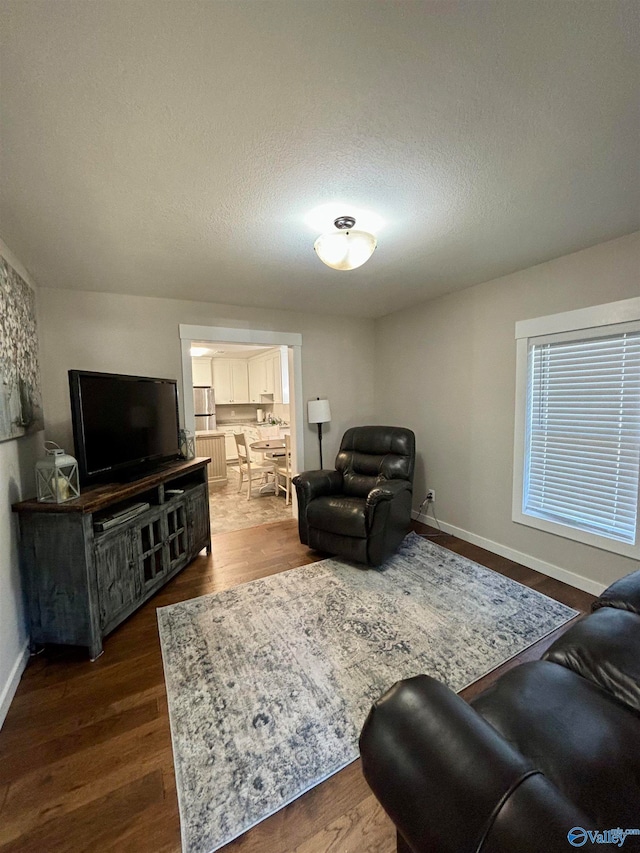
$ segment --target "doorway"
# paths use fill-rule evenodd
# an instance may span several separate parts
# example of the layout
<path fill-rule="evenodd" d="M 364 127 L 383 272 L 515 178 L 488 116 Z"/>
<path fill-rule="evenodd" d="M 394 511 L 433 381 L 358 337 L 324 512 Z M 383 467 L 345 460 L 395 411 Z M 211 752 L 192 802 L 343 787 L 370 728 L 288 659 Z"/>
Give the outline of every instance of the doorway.
<path fill-rule="evenodd" d="M 196 434 L 197 454 L 211 457 L 213 461 L 209 467 L 212 533 L 224 532 L 297 516 L 297 502 L 292 498 L 288 507 L 283 496 L 274 497 L 273 476 L 268 477 L 268 483 L 253 482 L 251 490 L 251 500 L 247 500 L 246 472 L 241 493 L 237 490 L 241 483 L 234 434 L 244 435 L 248 445 L 263 439 L 283 442 L 285 433 L 289 435 L 291 450 L 291 471 L 303 470 L 303 414 L 301 386 L 301 357 L 302 335 L 262 330 L 180 325 L 185 428 Z M 212 397 L 216 398 L 215 415 L 207 421 L 200 412 L 195 412 L 193 386 L 209 386 L 213 388 Z M 259 465 L 273 472 L 273 458 L 269 455 L 256 456 L 258 451 L 250 451 L 253 460 L 252 473 L 260 477 Z M 260 374 L 266 364 L 267 374 L 277 380 L 271 388 L 247 381 Z"/>

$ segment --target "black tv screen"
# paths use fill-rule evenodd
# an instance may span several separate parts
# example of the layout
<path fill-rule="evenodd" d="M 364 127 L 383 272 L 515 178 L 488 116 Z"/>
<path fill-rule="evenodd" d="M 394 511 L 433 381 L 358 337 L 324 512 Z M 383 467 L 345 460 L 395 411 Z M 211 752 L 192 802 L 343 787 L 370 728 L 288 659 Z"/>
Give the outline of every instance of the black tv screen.
<path fill-rule="evenodd" d="M 127 478 L 144 472 L 144 468 L 179 456 L 179 424 L 177 382 L 174 380 L 70 370 L 69 375 L 74 441 L 80 479 L 83 485 Z"/>

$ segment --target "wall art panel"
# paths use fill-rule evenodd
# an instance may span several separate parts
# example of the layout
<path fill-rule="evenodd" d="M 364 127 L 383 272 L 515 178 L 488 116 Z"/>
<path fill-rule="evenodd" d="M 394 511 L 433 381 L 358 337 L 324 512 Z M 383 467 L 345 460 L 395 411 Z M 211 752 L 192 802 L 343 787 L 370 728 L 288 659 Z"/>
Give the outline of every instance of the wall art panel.
<path fill-rule="evenodd" d="M 34 291 L 8 263 L 0 256 L 0 441 L 12 439 L 44 428 L 38 353 L 38 345 Z"/>

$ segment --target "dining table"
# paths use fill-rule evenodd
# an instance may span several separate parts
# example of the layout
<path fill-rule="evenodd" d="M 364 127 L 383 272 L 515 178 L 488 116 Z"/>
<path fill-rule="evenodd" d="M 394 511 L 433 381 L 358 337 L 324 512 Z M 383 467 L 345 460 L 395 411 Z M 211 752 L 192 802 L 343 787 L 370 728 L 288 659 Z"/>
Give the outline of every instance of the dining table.
<path fill-rule="evenodd" d="M 285 438 L 271 438 L 255 441 L 249 445 L 250 449 L 261 454 L 264 460 L 267 457 L 277 458 L 285 456 L 286 452 Z M 260 494 L 276 493 L 275 478 L 275 470 L 273 482 L 269 482 L 262 485 L 259 490 Z"/>
<path fill-rule="evenodd" d="M 250 444 L 250 449 L 259 452 L 264 456 L 268 455 L 279 456 L 284 456 L 286 451 L 286 446 L 284 437 L 282 438 L 274 438 L 259 440 Z"/>

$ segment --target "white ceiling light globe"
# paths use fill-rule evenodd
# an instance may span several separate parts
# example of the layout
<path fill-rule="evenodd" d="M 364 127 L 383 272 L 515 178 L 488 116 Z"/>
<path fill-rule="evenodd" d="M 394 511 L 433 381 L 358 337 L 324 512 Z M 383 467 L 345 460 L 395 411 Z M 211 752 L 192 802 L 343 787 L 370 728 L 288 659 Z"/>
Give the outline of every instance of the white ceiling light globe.
<path fill-rule="evenodd" d="M 356 230 L 340 230 L 320 235 L 315 242 L 314 248 L 319 258 L 329 267 L 339 270 L 352 270 L 364 264 L 371 256 L 376 248 L 377 242 L 375 236 L 367 232 Z"/>

